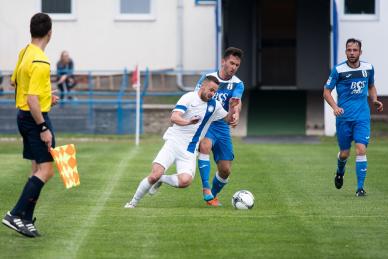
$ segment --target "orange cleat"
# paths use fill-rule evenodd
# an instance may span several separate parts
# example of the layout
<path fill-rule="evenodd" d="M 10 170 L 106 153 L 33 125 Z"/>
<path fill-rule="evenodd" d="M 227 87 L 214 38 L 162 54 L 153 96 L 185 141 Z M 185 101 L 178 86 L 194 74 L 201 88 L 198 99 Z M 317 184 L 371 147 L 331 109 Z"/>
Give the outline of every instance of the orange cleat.
<path fill-rule="evenodd" d="M 203 198 L 206 202 L 214 199 L 214 197 L 211 192 L 211 190 L 207 188 L 203 188 Z"/>
<path fill-rule="evenodd" d="M 214 198 L 214 199 L 207 201 L 207 205 L 215 207 L 219 207 L 223 205 L 219 202 L 219 201 L 217 197 Z"/>

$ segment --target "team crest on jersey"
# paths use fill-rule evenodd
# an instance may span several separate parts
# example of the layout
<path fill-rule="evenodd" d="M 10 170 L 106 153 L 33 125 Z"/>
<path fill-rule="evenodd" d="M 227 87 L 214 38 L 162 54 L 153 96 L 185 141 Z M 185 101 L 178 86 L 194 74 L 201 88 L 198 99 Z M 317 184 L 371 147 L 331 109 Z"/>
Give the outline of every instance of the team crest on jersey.
<path fill-rule="evenodd" d="M 213 105 L 209 105 L 208 110 L 209 113 L 212 113 L 214 111 L 215 107 Z"/>
<path fill-rule="evenodd" d="M 233 88 L 233 83 L 229 82 L 231 83 L 228 83 L 227 88 L 228 90 L 232 90 Z"/>
<path fill-rule="evenodd" d="M 368 74 L 366 70 L 362 70 L 362 74 L 364 78 L 365 76 L 365 79 L 368 75 Z"/>

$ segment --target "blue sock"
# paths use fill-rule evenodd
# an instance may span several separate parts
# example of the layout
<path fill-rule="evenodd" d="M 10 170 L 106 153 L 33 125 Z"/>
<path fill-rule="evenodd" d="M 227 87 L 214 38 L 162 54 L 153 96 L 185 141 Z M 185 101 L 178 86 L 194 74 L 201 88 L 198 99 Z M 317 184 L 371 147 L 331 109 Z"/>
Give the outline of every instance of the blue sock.
<path fill-rule="evenodd" d="M 359 189 L 363 188 L 367 172 L 367 160 L 366 155 L 362 156 L 357 156 L 356 159 L 356 165 L 357 183 L 357 188 Z"/>
<path fill-rule="evenodd" d="M 212 187 L 211 191 L 214 197 L 218 196 L 217 195 L 223 188 L 227 183 L 229 181 L 226 179 L 222 179 L 218 174 L 218 172 L 216 172 L 216 174 L 213 179 Z"/>
<path fill-rule="evenodd" d="M 204 154 L 200 153 L 199 156 L 198 161 L 198 165 L 200 173 L 202 183 L 202 187 L 205 188 L 210 189 L 209 179 L 210 175 L 211 167 L 210 163 L 209 156 L 208 154 Z"/>
<path fill-rule="evenodd" d="M 345 167 L 347 160 L 348 159 L 342 160 L 339 158 L 339 154 L 338 153 L 337 168 L 337 174 L 342 175 L 344 175 L 345 171 Z"/>
<path fill-rule="evenodd" d="M 39 179 L 39 178 L 35 176 L 31 176 L 28 180 L 17 203 L 14 208 L 10 213 L 13 215 L 18 216 L 24 219 L 28 220 L 32 220 L 34 210 L 42 188 L 43 188 L 44 182 Z"/>

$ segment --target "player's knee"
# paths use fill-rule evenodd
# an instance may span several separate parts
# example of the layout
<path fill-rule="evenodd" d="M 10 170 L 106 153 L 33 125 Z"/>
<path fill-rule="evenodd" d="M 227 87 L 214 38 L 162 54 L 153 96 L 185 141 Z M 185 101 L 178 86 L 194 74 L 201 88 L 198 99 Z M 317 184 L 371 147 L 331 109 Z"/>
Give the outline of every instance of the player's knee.
<path fill-rule="evenodd" d="M 218 171 L 218 174 L 221 178 L 226 179 L 230 176 L 231 172 L 230 168 L 226 169 L 228 168 L 223 168 L 223 169 Z"/>
<path fill-rule="evenodd" d="M 161 175 L 161 174 L 156 173 L 152 173 L 148 176 L 148 180 L 150 184 L 154 184 L 160 179 Z"/>
<path fill-rule="evenodd" d="M 340 151 L 338 155 L 338 158 L 341 160 L 346 160 L 350 155 L 350 151 L 346 150 L 347 151 Z"/>
<path fill-rule="evenodd" d="M 192 180 L 192 176 L 188 174 L 180 174 L 179 177 L 179 187 L 181 188 L 185 188 L 189 186 L 190 184 L 191 186 Z"/>
<path fill-rule="evenodd" d="M 366 155 L 366 146 L 364 145 L 356 145 L 356 153 L 359 157 L 360 156 Z"/>
<path fill-rule="evenodd" d="M 199 149 L 200 153 L 205 154 L 210 154 L 211 150 L 211 148 L 212 146 L 210 141 L 201 141 L 199 147 Z"/>

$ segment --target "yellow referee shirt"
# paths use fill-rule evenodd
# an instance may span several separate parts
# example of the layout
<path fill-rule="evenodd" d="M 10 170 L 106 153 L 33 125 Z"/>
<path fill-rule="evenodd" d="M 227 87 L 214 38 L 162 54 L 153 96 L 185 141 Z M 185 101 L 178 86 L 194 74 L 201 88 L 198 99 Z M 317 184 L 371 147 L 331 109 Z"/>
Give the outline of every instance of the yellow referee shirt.
<path fill-rule="evenodd" d="M 16 107 L 24 111 L 30 111 L 29 107 L 27 103 L 27 95 L 34 95 L 38 96 L 40 107 L 42 112 L 48 112 L 51 108 L 51 92 L 50 69 L 50 64 L 48 59 L 44 52 L 40 48 L 35 45 L 30 43 L 29 45 L 21 50 L 19 54 L 18 62 L 12 76 L 11 80 L 16 83 Z"/>

